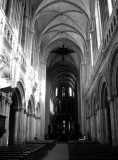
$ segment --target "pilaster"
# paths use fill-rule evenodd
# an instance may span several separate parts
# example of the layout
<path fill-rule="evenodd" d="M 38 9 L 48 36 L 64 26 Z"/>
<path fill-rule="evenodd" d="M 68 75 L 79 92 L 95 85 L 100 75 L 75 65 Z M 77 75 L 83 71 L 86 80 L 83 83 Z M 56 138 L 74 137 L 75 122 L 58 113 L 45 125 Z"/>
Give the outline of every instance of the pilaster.
<path fill-rule="evenodd" d="M 118 116 L 117 111 L 117 104 L 118 98 L 117 94 L 115 94 L 110 97 L 108 97 L 108 100 L 110 105 L 110 109 L 111 123 L 112 137 L 112 143 L 114 146 L 118 145 L 118 119 L 117 114 Z"/>

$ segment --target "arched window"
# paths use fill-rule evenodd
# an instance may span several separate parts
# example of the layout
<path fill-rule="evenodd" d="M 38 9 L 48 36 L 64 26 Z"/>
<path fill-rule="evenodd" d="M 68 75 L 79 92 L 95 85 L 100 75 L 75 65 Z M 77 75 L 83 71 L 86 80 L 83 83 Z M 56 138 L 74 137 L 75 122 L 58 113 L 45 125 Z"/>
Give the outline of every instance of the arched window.
<path fill-rule="evenodd" d="M 56 98 L 58 95 L 58 88 L 57 86 L 55 93 Z"/>
<path fill-rule="evenodd" d="M 99 1 L 96 2 L 95 10 L 95 14 L 96 26 L 97 36 L 97 40 L 98 48 L 99 48 L 101 43 L 102 37 L 102 32 L 101 21 L 100 12 L 100 8 Z"/>
<path fill-rule="evenodd" d="M 50 111 L 53 115 L 54 113 L 54 108 L 52 100 L 50 98 Z"/>
<path fill-rule="evenodd" d="M 72 89 L 73 88 L 69 87 L 69 96 L 72 97 Z"/>

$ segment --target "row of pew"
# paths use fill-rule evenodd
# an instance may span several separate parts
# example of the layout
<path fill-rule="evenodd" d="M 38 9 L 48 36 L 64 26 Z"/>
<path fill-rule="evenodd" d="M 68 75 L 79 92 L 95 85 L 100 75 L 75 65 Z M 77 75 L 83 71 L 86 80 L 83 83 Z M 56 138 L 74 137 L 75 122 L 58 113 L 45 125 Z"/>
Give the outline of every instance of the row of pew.
<path fill-rule="evenodd" d="M 36 159 L 40 160 L 46 153 L 46 152 L 56 145 L 56 141 L 52 140 L 54 141 L 48 140 L 50 141 L 46 140 L 37 140 L 33 141 L 25 143 L 21 143 L 17 144 L 19 143 L 9 146 L 4 146 L 0 147 L 0 160 L 38 160 Z"/>
<path fill-rule="evenodd" d="M 68 141 L 69 155 L 69 160 L 91 160 L 89 159 L 95 160 L 93 159 L 102 160 L 100 159 L 107 160 L 112 160 L 110 159 L 114 160 L 118 159 L 118 147 L 114 147 L 109 145 L 102 144 L 97 142 L 93 142 L 88 140 L 81 140 L 83 141 L 77 140 L 71 140 L 73 141 Z"/>

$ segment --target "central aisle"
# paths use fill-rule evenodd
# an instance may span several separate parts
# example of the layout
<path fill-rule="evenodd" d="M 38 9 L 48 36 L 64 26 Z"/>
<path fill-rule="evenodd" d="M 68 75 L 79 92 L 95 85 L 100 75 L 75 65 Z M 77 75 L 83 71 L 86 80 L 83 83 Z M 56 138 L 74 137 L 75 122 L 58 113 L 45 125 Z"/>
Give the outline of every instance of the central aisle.
<path fill-rule="evenodd" d="M 69 160 L 69 156 L 68 145 L 69 144 L 57 143 L 55 147 L 51 150 L 47 152 L 46 156 L 41 159 L 43 160 Z"/>

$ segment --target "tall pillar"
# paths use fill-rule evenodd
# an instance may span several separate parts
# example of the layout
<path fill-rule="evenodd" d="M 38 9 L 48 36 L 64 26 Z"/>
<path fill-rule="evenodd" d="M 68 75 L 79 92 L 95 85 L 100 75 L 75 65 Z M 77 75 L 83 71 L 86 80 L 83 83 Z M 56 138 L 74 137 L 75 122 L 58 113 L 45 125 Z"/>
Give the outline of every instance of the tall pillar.
<path fill-rule="evenodd" d="M 108 99 L 110 106 L 110 111 L 111 119 L 111 123 L 112 137 L 112 145 L 116 146 L 117 144 L 117 135 L 116 124 L 117 126 L 116 119 L 116 111 L 114 97 L 109 97 Z"/>
<path fill-rule="evenodd" d="M 38 130 L 37 133 L 39 134 L 37 135 L 40 140 L 41 138 L 41 131 L 40 133 L 41 129 L 41 124 L 40 117 L 38 117 L 38 123 L 37 121 L 38 128 L 37 126 Z"/>
<path fill-rule="evenodd" d="M 98 104 L 96 107 L 96 118 L 97 132 L 97 139 L 99 142 L 100 138 L 100 108 Z"/>
<path fill-rule="evenodd" d="M 35 122 L 35 118 L 34 114 L 29 114 L 27 118 L 28 118 L 27 121 L 28 119 L 27 124 L 27 141 L 31 141 L 35 139 L 34 138 L 36 135 L 35 129 L 37 129 L 35 127 L 36 123 Z"/>
<path fill-rule="evenodd" d="M 33 141 L 36 135 L 36 118 L 34 114 L 33 117 Z"/>
<path fill-rule="evenodd" d="M 81 62 L 80 69 L 80 84 L 81 98 L 81 121 L 82 131 L 82 135 L 86 135 L 86 117 L 85 110 L 86 112 L 85 108 L 86 104 L 85 106 L 85 91 L 86 77 L 86 70 L 85 66 L 86 68 L 85 63 L 84 61 L 82 64 Z"/>
<path fill-rule="evenodd" d="M 24 143 L 27 139 L 27 115 L 26 110 L 24 110 L 24 114 L 23 115 L 24 119 L 23 124 L 23 141 Z"/>
<path fill-rule="evenodd" d="M 97 140 L 97 133 L 98 135 L 97 130 L 97 105 L 95 105 L 95 140 Z"/>
<path fill-rule="evenodd" d="M 28 140 L 26 141 L 31 141 L 32 139 L 32 119 L 31 114 L 28 114 Z"/>
<path fill-rule="evenodd" d="M 40 134 L 40 129 L 41 131 L 40 126 L 40 117 L 36 117 L 36 134 L 38 139 L 41 139 Z"/>
<path fill-rule="evenodd" d="M 96 138 L 96 133 L 95 135 L 96 130 L 95 126 L 96 128 L 96 116 L 97 115 L 93 114 L 92 119 L 92 136 L 94 141 Z"/>
<path fill-rule="evenodd" d="M 13 137 L 14 135 L 14 142 L 18 142 L 18 136 L 17 138 L 18 134 L 18 117 L 19 115 L 18 108 L 14 108 L 15 114 L 15 120 L 14 131 L 13 135 L 14 133 Z"/>
<path fill-rule="evenodd" d="M 104 125 L 103 122 L 104 124 L 103 117 L 103 109 L 104 108 L 100 107 L 100 142 L 104 142 Z"/>
<path fill-rule="evenodd" d="M 49 121 L 50 107 L 50 93 L 51 95 L 50 90 L 50 83 L 48 79 L 46 82 L 46 102 L 45 115 L 46 116 L 45 123 L 45 134 L 48 135 L 48 127 L 50 122 Z"/>
<path fill-rule="evenodd" d="M 30 116 L 27 112 L 26 121 L 26 141 L 29 141 L 29 126 L 30 120 Z"/>
<path fill-rule="evenodd" d="M 34 137 L 33 131 L 34 129 L 33 120 L 33 116 L 35 115 L 31 114 L 30 113 L 29 120 L 29 141 L 32 141 Z"/>
<path fill-rule="evenodd" d="M 102 109 L 102 134 L 104 144 L 106 141 L 106 129 L 105 122 L 106 124 L 105 113 L 105 106 L 103 106 Z"/>
<path fill-rule="evenodd" d="M 2 142 L 2 146 L 7 146 L 8 145 L 9 135 L 9 116 L 10 110 L 10 106 L 12 102 L 11 99 L 11 95 L 13 94 L 9 93 L 8 93 L 5 101 L 6 105 L 5 103 L 5 111 L 4 115 L 6 116 L 5 126 L 6 132 L 3 136 Z"/>
<path fill-rule="evenodd" d="M 45 104 L 46 90 L 45 86 L 46 88 L 46 65 L 42 60 L 40 64 L 41 70 L 41 80 L 40 78 L 41 84 L 41 139 L 44 139 L 45 137 L 45 106 L 46 108 Z"/>
<path fill-rule="evenodd" d="M 80 126 L 80 130 L 82 126 L 81 125 L 81 100 L 80 87 L 80 78 L 78 76 L 77 83 L 77 97 L 78 111 L 78 123 Z"/>
<path fill-rule="evenodd" d="M 98 139 L 101 143 L 101 109 L 99 105 L 98 112 Z"/>
<path fill-rule="evenodd" d="M 23 142 L 23 129 L 24 115 L 24 109 L 23 108 L 19 108 L 18 113 L 19 117 L 18 118 L 18 142 Z"/>
<path fill-rule="evenodd" d="M 114 106 L 115 116 L 116 130 L 116 142 L 117 144 L 116 145 L 118 146 L 118 95 L 114 95 Z"/>

